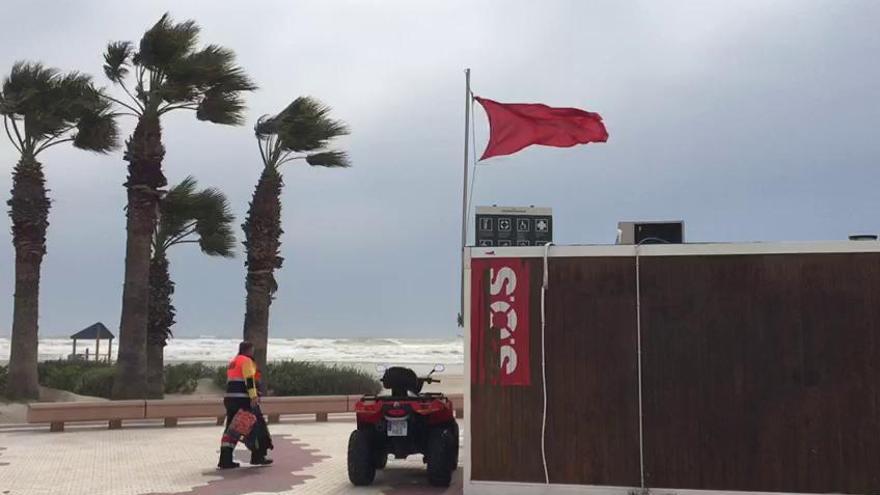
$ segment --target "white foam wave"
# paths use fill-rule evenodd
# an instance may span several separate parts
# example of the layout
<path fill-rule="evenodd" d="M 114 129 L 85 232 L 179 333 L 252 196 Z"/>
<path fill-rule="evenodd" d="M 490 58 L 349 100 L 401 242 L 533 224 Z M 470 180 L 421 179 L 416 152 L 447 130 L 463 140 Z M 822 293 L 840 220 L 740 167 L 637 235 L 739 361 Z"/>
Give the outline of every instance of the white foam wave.
<path fill-rule="evenodd" d="M 270 360 L 292 360 L 340 363 L 417 363 L 426 364 L 441 363 L 452 365 L 463 363 L 463 343 L 461 338 L 441 339 L 339 338 L 270 338 L 268 351 Z M 166 361 L 192 361 L 225 362 L 236 352 L 238 339 L 202 338 L 177 338 L 170 341 L 165 351 Z M 72 341 L 64 338 L 39 339 L 39 360 L 65 359 L 72 351 Z M 0 338 L 0 361 L 7 361 L 9 357 L 10 343 L 8 338 Z M 88 347 L 90 355 L 94 355 L 95 342 L 78 341 L 77 352 L 82 354 Z M 102 356 L 107 352 L 107 341 L 101 341 Z M 112 352 L 115 360 L 117 345 L 114 341 Z"/>

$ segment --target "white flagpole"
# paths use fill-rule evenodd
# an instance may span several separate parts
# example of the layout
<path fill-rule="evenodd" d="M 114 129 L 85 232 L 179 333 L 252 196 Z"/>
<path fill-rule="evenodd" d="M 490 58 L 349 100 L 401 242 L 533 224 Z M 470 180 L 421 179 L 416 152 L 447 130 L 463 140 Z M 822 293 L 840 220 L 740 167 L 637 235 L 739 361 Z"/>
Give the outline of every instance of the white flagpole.
<path fill-rule="evenodd" d="M 470 111 L 471 107 L 470 70 L 468 67 L 465 71 L 466 87 L 465 110 L 464 145 L 463 191 L 462 212 L 461 239 L 461 265 L 460 294 L 460 311 L 458 317 L 458 322 L 459 326 L 464 326 L 464 278 L 465 274 L 464 259 L 464 251 L 466 246 L 467 236 L 468 194 L 468 166 Z"/>

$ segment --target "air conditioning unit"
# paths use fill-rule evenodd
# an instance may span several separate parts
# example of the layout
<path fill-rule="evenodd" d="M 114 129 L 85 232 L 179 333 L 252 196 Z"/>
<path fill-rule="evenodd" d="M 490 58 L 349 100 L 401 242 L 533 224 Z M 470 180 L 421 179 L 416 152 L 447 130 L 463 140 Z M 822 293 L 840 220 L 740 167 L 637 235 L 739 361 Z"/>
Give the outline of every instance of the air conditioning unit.
<path fill-rule="evenodd" d="M 848 239 L 851 241 L 878 241 L 878 234 L 852 234 L 854 235 L 849 235 Z"/>
<path fill-rule="evenodd" d="M 616 244 L 628 245 L 641 244 L 680 244 L 684 242 L 684 221 L 656 221 L 634 222 L 618 222 L 618 232 Z"/>

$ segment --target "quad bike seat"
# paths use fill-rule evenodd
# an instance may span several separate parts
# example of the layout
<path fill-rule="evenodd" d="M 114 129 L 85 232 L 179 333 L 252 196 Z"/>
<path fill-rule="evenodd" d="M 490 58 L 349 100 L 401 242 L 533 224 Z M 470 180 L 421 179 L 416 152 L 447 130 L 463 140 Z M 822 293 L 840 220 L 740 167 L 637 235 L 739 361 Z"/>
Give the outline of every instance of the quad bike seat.
<path fill-rule="evenodd" d="M 409 392 L 417 396 L 421 391 L 424 381 L 418 378 L 415 372 L 409 368 L 401 367 L 389 367 L 384 373 L 380 381 L 385 389 L 391 389 L 391 395 L 395 397 L 407 397 Z"/>

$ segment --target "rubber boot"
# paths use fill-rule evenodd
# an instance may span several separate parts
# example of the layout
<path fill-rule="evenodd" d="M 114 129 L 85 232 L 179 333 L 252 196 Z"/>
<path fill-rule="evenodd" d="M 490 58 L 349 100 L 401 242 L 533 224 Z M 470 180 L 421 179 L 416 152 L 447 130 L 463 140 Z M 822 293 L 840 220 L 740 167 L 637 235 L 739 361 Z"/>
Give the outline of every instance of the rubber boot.
<path fill-rule="evenodd" d="M 256 451 L 252 453 L 250 463 L 252 465 L 269 465 L 273 463 L 272 459 L 266 457 L 266 451 Z"/>
<path fill-rule="evenodd" d="M 218 468 L 223 469 L 228 469 L 237 468 L 241 465 L 233 461 L 233 454 L 234 448 L 230 447 L 221 447 L 220 454 L 220 459 L 218 464 Z"/>

